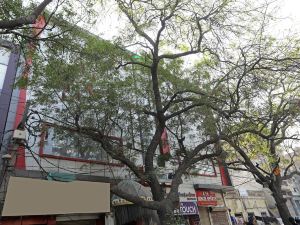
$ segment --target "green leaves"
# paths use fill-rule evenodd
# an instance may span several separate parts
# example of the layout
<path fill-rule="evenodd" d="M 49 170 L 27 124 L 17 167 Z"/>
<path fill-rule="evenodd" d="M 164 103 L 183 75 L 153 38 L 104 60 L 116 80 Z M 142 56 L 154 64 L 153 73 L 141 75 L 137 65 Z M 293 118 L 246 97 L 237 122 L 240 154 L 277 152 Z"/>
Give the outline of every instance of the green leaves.
<path fill-rule="evenodd" d="M 27 77 L 22 76 L 19 78 L 18 79 L 15 84 L 16 87 L 23 89 L 27 87 L 28 86 L 29 78 Z"/>

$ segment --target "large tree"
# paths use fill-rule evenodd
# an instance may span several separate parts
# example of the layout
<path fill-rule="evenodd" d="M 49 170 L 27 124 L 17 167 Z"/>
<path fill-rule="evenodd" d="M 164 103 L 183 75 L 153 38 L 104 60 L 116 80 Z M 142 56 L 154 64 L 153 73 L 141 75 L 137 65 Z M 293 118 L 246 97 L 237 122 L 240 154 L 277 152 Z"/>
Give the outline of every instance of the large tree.
<path fill-rule="evenodd" d="M 292 149 L 298 145 L 299 137 L 299 132 L 297 128 L 299 120 L 299 96 L 300 92 L 298 81 L 299 73 L 298 40 L 291 38 L 283 41 L 279 41 L 267 36 L 260 35 L 259 43 L 243 46 L 235 59 L 237 61 L 228 60 L 236 67 L 225 76 L 228 82 L 223 88 L 232 104 L 231 109 L 227 112 L 219 117 L 217 122 L 221 130 L 227 135 L 233 132 L 243 131 L 243 134 L 230 138 L 226 136 L 223 140 L 228 144 L 225 145 L 229 152 L 229 156 L 227 160 L 228 168 L 235 170 L 243 170 L 252 173 L 257 182 L 270 189 L 275 200 L 279 212 L 282 219 L 285 224 L 289 224 L 288 218 L 290 214 L 283 196 L 281 188 L 282 180 L 290 178 L 299 172 L 292 169 L 297 155 Z"/>
<path fill-rule="evenodd" d="M 122 31 L 116 45 L 110 44 L 80 30 L 75 33 L 71 31 L 58 37 L 56 42 L 47 43 L 42 47 L 43 53 L 35 57 L 34 76 L 30 83 L 35 89 L 35 98 L 32 103 L 36 113 L 40 115 L 45 125 L 61 131 L 61 138 L 67 132 L 73 134 L 75 139 L 81 138 L 93 140 L 99 146 L 112 158 L 121 162 L 142 182 L 148 183 L 155 201 L 149 202 L 114 187 L 112 191 L 125 199 L 144 207 L 157 210 L 161 224 L 169 224 L 173 210 L 178 198 L 178 190 L 182 176 L 201 160 L 220 156 L 222 152 L 221 140 L 231 141 L 253 130 L 236 128 L 241 123 L 234 117 L 241 112 L 241 107 L 247 107 L 244 97 L 250 101 L 252 95 L 262 87 L 253 83 L 258 76 L 253 77 L 251 71 L 271 71 L 277 65 L 289 71 L 289 66 L 294 64 L 294 59 L 283 57 L 286 51 L 278 58 L 274 56 L 260 59 L 256 62 L 254 56 L 259 45 L 259 55 L 273 46 L 265 39 L 256 38 L 263 32 L 268 16 L 267 9 L 269 4 L 257 5 L 253 2 L 223 0 L 211 1 L 127 1 L 117 0 L 116 3 L 127 24 L 126 30 Z M 170 163 L 174 162 L 174 173 L 170 191 L 166 196 L 158 179 L 157 162 L 160 158 L 157 153 L 162 134 L 166 127 L 169 132 L 169 136 L 173 151 L 167 156 Z M 139 152 L 143 153 L 144 171 L 140 169 L 132 152 Z M 116 144 L 111 135 L 119 136 L 125 140 L 125 145 Z M 250 49 L 248 53 L 253 57 L 252 61 L 245 61 L 245 49 Z M 129 46 L 139 54 L 134 55 L 124 49 Z"/>
<path fill-rule="evenodd" d="M 112 159 L 117 160 L 125 165 L 136 180 L 151 185 L 154 202 L 148 202 L 136 196 L 129 195 L 123 190 L 113 188 L 112 192 L 141 206 L 157 210 L 161 217 L 162 225 L 168 220 L 178 199 L 178 187 L 181 182 L 182 175 L 196 163 L 202 160 L 215 157 L 221 153 L 220 149 L 214 149 L 209 146 L 216 142 L 219 138 L 204 136 L 195 140 L 196 145 L 183 146 L 183 136 L 191 130 L 187 127 L 192 126 L 194 114 L 184 116 L 183 112 L 187 109 L 182 110 L 183 104 L 169 110 L 170 123 L 161 125 L 154 110 L 156 101 L 152 90 L 151 73 L 148 68 L 144 68 L 137 65 L 146 63 L 134 59 L 136 55 L 89 34 L 76 35 L 77 42 L 73 37 L 73 32 L 70 35 L 64 35 L 59 43 L 55 42 L 48 43 L 43 47 L 48 50 L 42 55 L 37 54 L 34 63 L 34 74 L 29 84 L 36 94 L 31 102 L 31 109 L 33 113 L 39 114 L 42 119 L 41 125 L 54 129 L 58 140 L 67 140 L 80 151 L 78 144 L 84 145 L 82 149 L 89 149 L 80 152 L 81 156 L 104 150 Z M 185 74 L 181 68 L 183 62 L 177 60 L 169 64 L 161 64 L 158 69 L 165 79 L 169 80 L 168 86 L 174 86 L 176 91 L 184 87 L 192 87 L 195 92 L 199 88 L 187 80 L 178 77 L 177 73 Z M 178 163 L 178 155 L 180 151 L 181 165 L 174 167 L 178 170 L 173 180 L 172 189 L 173 194 L 166 199 L 163 188 L 159 182 L 157 161 L 161 161 L 167 158 L 170 163 Z M 173 151 L 170 155 L 160 156 L 157 150 L 165 127 L 174 130 L 175 137 L 169 136 Z M 120 67 L 120 60 L 127 60 L 127 64 L 138 64 L 125 68 Z M 123 144 L 116 143 L 110 136 L 117 136 L 123 140 Z M 205 105 L 208 99 L 200 96 L 198 104 Z M 145 167 L 143 172 L 140 168 L 144 163 L 136 159 L 142 154 Z M 32 127 L 28 126 L 28 130 L 33 136 L 37 135 Z M 167 85 L 161 81 L 156 84 L 160 87 Z M 166 89 L 162 92 L 167 96 L 171 90 Z M 177 94 L 172 90 L 173 101 Z M 24 84 L 23 79 L 19 79 L 19 85 Z M 167 98 L 164 102 L 166 106 L 170 104 Z M 140 56 L 147 60 L 147 54 Z M 182 136 L 177 133 L 178 128 Z M 181 122 L 179 116 L 182 115 Z"/>

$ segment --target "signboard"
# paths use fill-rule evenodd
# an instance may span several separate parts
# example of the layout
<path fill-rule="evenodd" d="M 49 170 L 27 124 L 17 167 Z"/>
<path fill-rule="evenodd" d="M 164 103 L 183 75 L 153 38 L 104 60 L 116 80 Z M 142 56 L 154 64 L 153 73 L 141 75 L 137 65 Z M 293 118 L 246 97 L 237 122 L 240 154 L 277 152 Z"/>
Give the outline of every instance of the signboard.
<path fill-rule="evenodd" d="M 196 202 L 180 202 L 180 207 L 174 210 L 174 214 L 177 215 L 197 215 L 198 213 L 198 207 Z"/>
<path fill-rule="evenodd" d="M 198 206 L 217 206 L 217 200 L 216 193 L 208 190 L 196 190 L 197 200 Z"/>
<path fill-rule="evenodd" d="M 197 200 L 197 198 L 195 192 L 194 193 L 190 192 L 179 192 L 178 195 L 179 193 L 179 197 L 180 201 L 185 202 L 196 202 Z"/>
<path fill-rule="evenodd" d="M 193 186 L 191 185 L 181 184 L 179 187 L 178 191 L 180 202 L 197 202 L 197 198 L 195 190 Z"/>
<path fill-rule="evenodd" d="M 117 198 L 112 200 L 112 205 L 115 206 L 129 205 L 133 204 L 135 204 L 125 199 L 121 198 Z M 138 196 L 141 198 L 146 201 L 153 201 L 152 197 Z"/>

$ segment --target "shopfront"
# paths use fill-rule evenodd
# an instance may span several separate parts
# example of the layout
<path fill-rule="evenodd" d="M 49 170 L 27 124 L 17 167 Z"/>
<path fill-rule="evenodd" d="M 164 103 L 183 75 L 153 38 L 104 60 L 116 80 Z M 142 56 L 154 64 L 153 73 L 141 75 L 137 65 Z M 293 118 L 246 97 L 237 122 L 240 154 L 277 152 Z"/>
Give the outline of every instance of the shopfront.
<path fill-rule="evenodd" d="M 177 218 L 183 224 L 196 225 L 200 225 L 200 220 L 198 208 L 197 204 L 197 200 L 196 193 L 194 189 L 193 185 L 191 185 L 183 184 L 179 186 L 179 207 L 174 210 L 174 214 Z"/>
<path fill-rule="evenodd" d="M 116 195 L 112 195 L 112 204 L 114 213 L 115 221 L 115 225 L 155 225 L 159 224 L 159 221 L 157 213 L 155 210 L 144 208 L 131 202 Z M 142 186 L 141 184 L 136 182 L 132 180 L 123 180 L 116 185 L 121 190 L 125 191 L 131 195 L 136 196 L 145 200 L 146 201 L 153 201 L 152 195 L 151 191 L 149 187 Z"/>
<path fill-rule="evenodd" d="M 197 204 L 199 208 L 199 213 L 201 220 L 201 225 L 231 225 L 229 213 L 227 207 L 225 206 L 225 202 L 222 193 L 218 191 L 214 191 L 206 189 L 197 189 L 196 192 L 197 200 Z"/>

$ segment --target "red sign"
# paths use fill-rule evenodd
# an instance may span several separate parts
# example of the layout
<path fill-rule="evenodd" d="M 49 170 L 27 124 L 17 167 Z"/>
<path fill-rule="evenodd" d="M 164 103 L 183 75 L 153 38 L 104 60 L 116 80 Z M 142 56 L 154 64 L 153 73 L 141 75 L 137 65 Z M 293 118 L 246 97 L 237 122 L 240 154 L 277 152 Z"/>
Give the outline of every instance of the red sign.
<path fill-rule="evenodd" d="M 196 190 L 196 193 L 198 206 L 217 206 L 217 202 L 216 193 L 211 191 L 205 190 Z"/>

